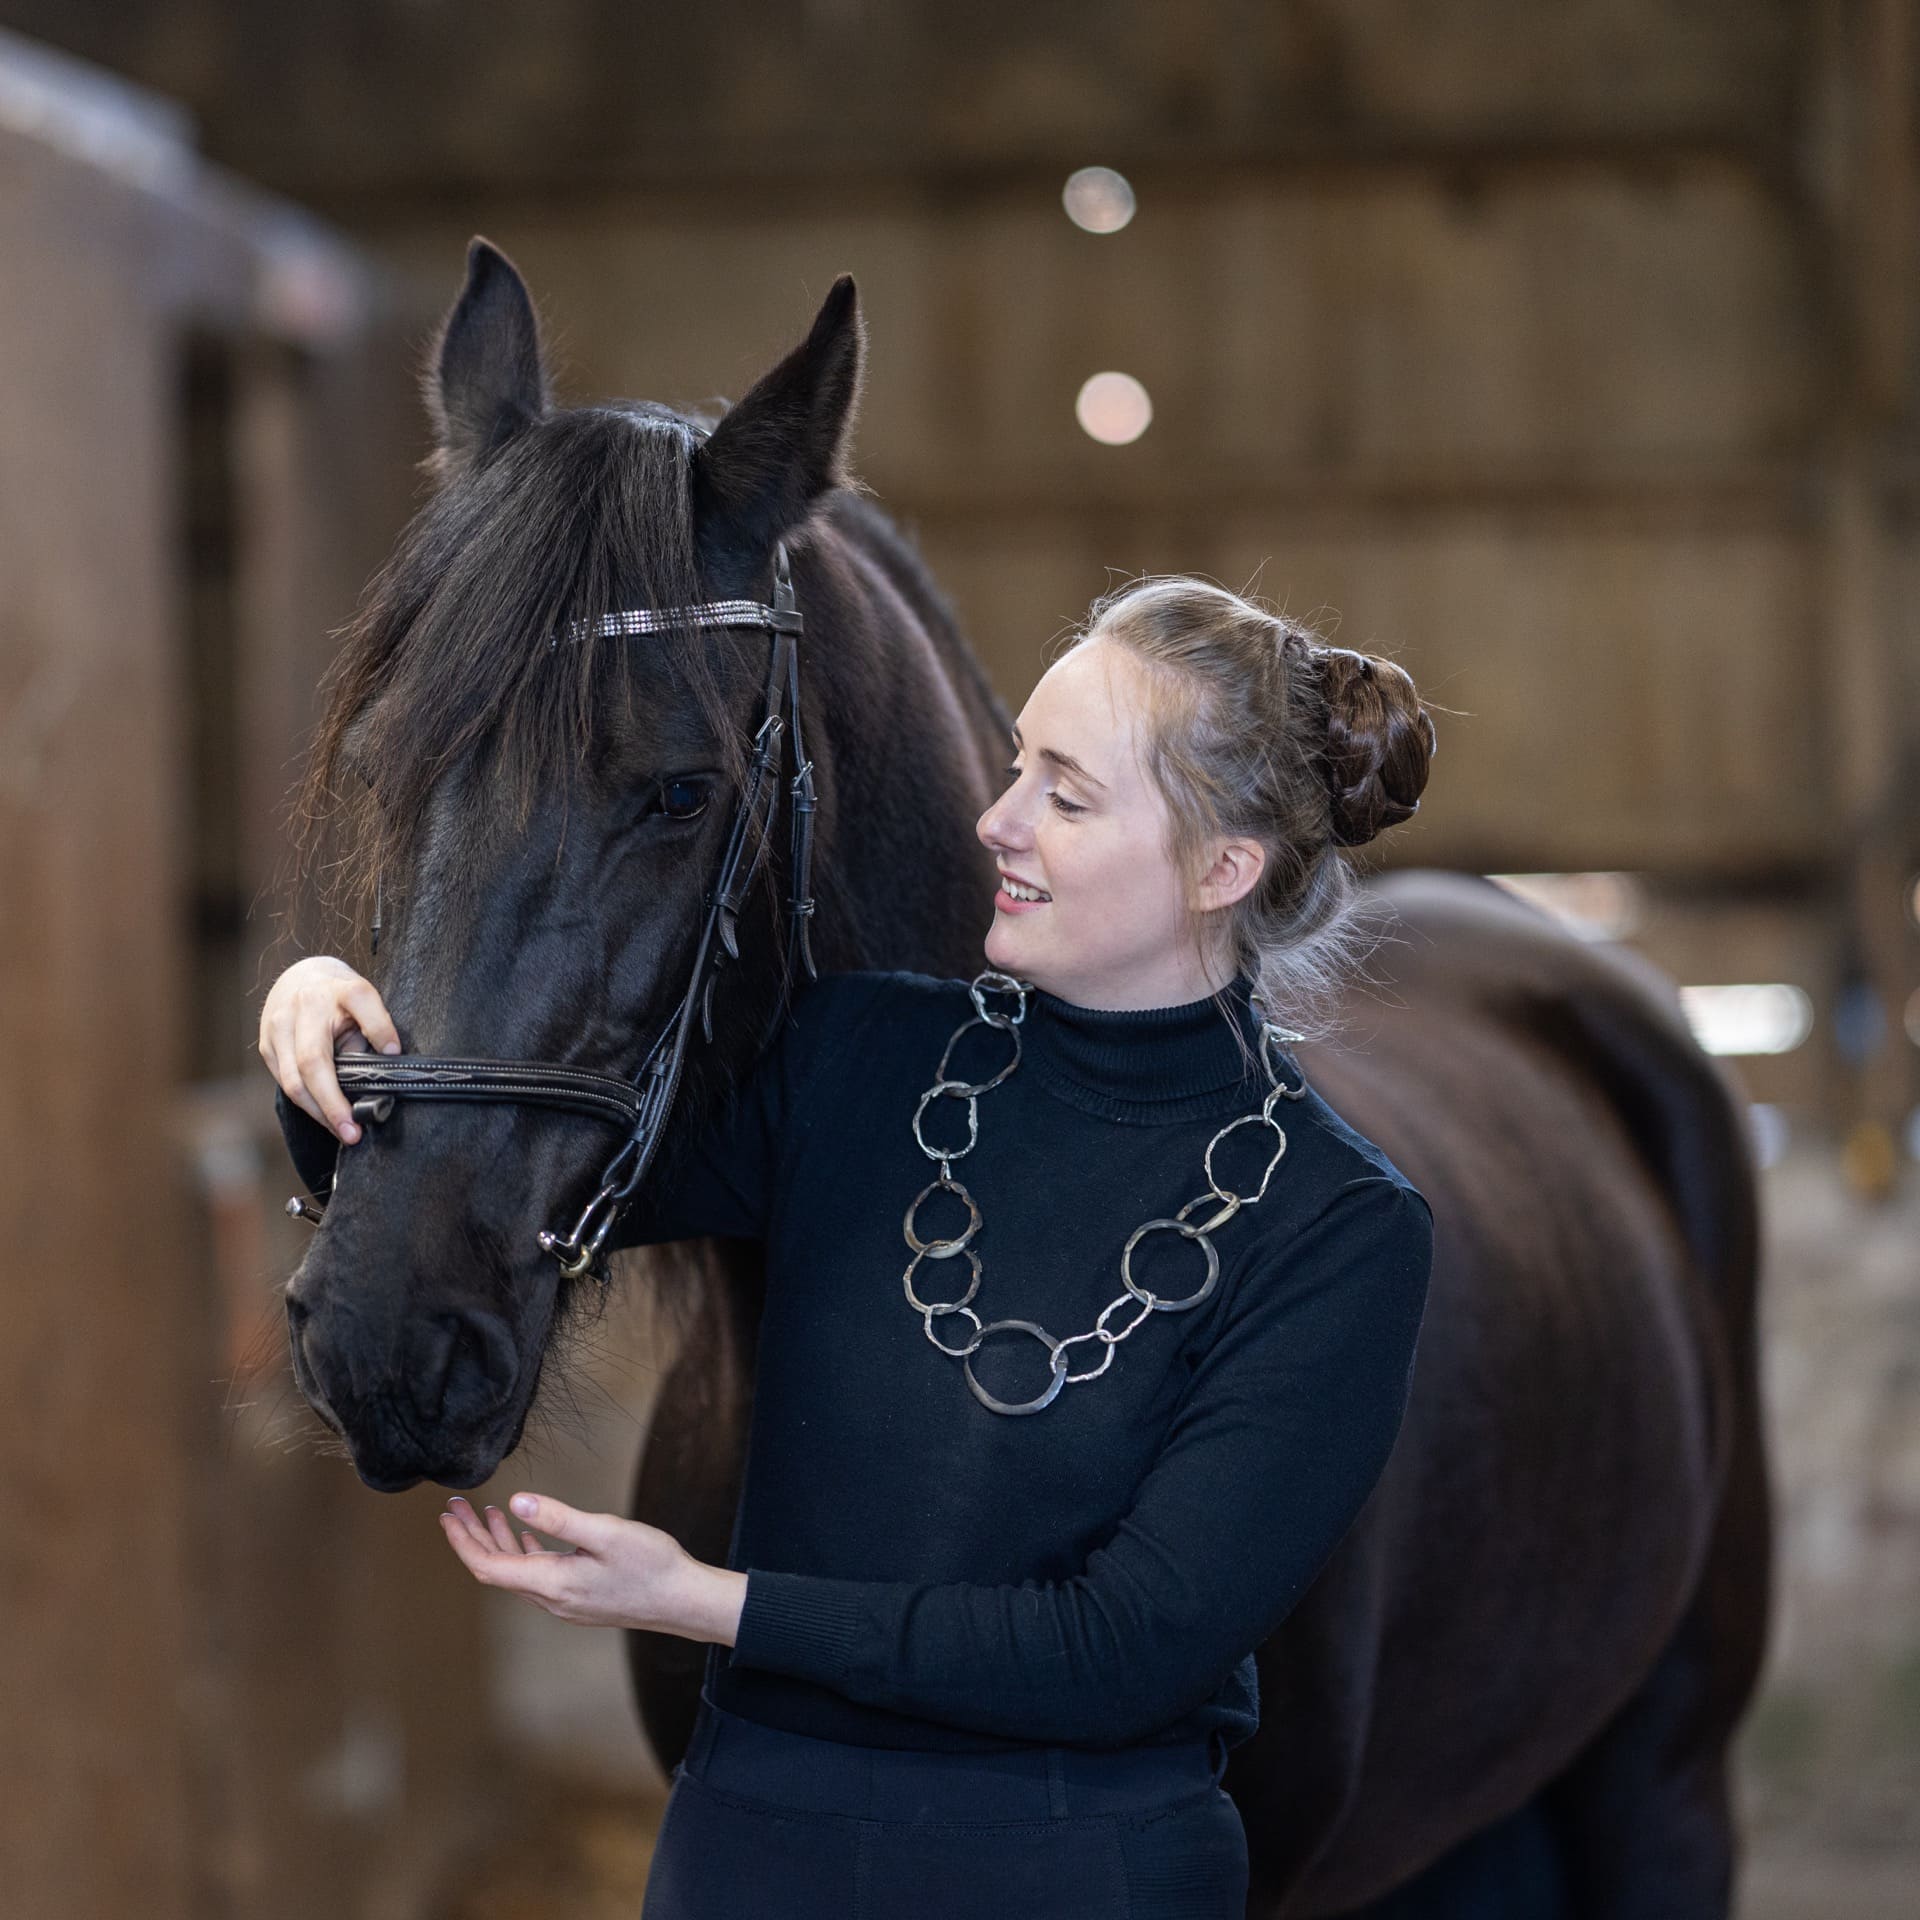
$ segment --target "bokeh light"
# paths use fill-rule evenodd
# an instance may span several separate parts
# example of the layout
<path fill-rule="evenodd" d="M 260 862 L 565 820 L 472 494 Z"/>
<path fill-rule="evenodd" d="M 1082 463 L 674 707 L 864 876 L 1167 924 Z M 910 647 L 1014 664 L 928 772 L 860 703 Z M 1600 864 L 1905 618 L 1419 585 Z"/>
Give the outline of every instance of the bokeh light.
<path fill-rule="evenodd" d="M 1584 940 L 1622 941 L 1638 933 L 1646 917 L 1645 889 L 1638 876 L 1628 871 L 1488 873 L 1485 877 L 1551 915 Z"/>
<path fill-rule="evenodd" d="M 1102 166 L 1086 166 L 1074 172 L 1063 187 L 1062 201 L 1068 215 L 1081 229 L 1101 235 L 1118 231 L 1130 222 L 1136 210 L 1136 199 L 1130 183 L 1115 170 Z"/>
<path fill-rule="evenodd" d="M 1121 371 L 1104 371 L 1091 376 L 1080 389 L 1075 408 L 1079 424 L 1090 437 L 1105 444 L 1122 445 L 1138 439 L 1151 423 L 1153 408 L 1146 390 L 1139 380 Z"/>
<path fill-rule="evenodd" d="M 1757 1055 L 1785 1053 L 1804 1043 L 1812 1031 L 1815 1016 L 1811 996 L 1792 983 L 1739 983 L 1680 986 L 1682 1008 L 1697 1041 L 1707 1052 L 1719 1055 Z"/>

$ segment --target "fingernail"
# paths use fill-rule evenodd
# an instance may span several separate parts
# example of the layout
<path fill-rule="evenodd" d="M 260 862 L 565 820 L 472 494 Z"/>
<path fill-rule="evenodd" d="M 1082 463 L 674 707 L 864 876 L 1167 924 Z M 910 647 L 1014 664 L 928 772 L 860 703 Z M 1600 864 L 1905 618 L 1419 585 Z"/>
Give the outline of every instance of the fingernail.
<path fill-rule="evenodd" d="M 384 1054 L 397 1054 L 402 1050 L 399 1041 L 387 1043 L 381 1049 Z"/>
<path fill-rule="evenodd" d="M 360 1136 L 360 1129 L 353 1122 L 345 1122 L 342 1127 L 342 1138 L 349 1143 L 356 1142 Z"/>
<path fill-rule="evenodd" d="M 515 1513 L 524 1518 L 533 1518 L 537 1510 L 537 1500 L 529 1494 L 520 1494 L 512 1497 L 510 1505 Z"/>

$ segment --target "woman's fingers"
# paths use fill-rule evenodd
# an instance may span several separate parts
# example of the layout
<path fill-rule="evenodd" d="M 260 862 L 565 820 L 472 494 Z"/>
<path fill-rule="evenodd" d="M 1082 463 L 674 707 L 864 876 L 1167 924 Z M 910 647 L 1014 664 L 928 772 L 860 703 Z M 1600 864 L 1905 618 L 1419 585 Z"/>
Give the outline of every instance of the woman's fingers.
<path fill-rule="evenodd" d="M 551 1554 L 552 1550 L 544 1546 L 532 1532 L 522 1530 L 517 1537 L 511 1523 L 498 1507 L 488 1505 L 484 1511 L 484 1519 L 468 1500 L 456 1494 L 450 1497 L 445 1517 L 450 1516 L 459 1523 L 476 1544 L 506 1552 Z"/>
<path fill-rule="evenodd" d="M 576 1509 L 551 1497 L 522 1492 L 513 1496 L 509 1503 L 514 1513 L 542 1531 L 580 1549 L 599 1552 L 607 1546 L 611 1530 L 620 1524 L 613 1516 Z"/>
<path fill-rule="evenodd" d="M 401 1052 L 401 1042 L 395 1026 L 377 990 L 370 981 L 359 979 L 342 995 L 341 1004 L 358 1021 L 358 1029 L 373 1049 L 390 1054 Z"/>
<path fill-rule="evenodd" d="M 352 1116 L 352 1103 L 341 1090 L 334 1062 L 337 1052 L 377 1050 L 391 1055 L 403 1051 L 398 1031 L 375 986 L 342 961 L 330 956 L 315 956 L 296 963 L 275 984 L 262 1011 L 259 1051 L 288 1098 L 344 1141 L 352 1144 L 363 1132 Z"/>
<path fill-rule="evenodd" d="M 504 1515 L 489 1506 L 484 1524 L 469 1502 L 454 1496 L 438 1518 L 452 1549 L 479 1581 L 530 1598 L 563 1621 L 590 1626 L 652 1627 L 677 1618 L 678 1577 L 695 1562 L 671 1535 L 659 1529 L 609 1513 L 586 1512 L 550 1498 L 521 1493 L 509 1503 L 515 1512 L 526 1510 L 537 1527 L 574 1543 L 564 1548 L 543 1547 L 530 1530 L 516 1537 Z"/>
<path fill-rule="evenodd" d="M 351 1105 L 341 1092 L 335 1069 L 335 1029 L 329 1005 L 303 1006 L 295 1017 L 294 1063 L 302 1086 L 311 1104 L 289 1088 L 290 1097 L 304 1105 L 343 1140 L 351 1143 L 360 1137 L 358 1125 L 352 1120 Z"/>
<path fill-rule="evenodd" d="M 489 1545 L 489 1538 L 471 1504 L 459 1496 L 455 1495 L 450 1498 L 444 1518 L 450 1516 L 481 1546 Z"/>
<path fill-rule="evenodd" d="M 286 1064 L 276 1064 L 273 1069 L 275 1077 L 288 1099 L 330 1132 L 339 1132 L 304 1081 L 290 1044 L 276 1059 Z"/>
<path fill-rule="evenodd" d="M 547 1554 L 502 1553 L 485 1534 L 444 1510 L 438 1517 L 444 1534 L 463 1563 L 482 1583 L 535 1598 L 545 1605 L 558 1597 L 556 1582 L 565 1576 L 560 1557 Z"/>

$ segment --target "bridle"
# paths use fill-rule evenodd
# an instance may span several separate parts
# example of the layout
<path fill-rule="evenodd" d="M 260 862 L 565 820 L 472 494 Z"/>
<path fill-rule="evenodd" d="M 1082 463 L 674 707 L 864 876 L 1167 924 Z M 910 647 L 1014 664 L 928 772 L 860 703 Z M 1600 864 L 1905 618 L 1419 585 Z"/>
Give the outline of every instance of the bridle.
<path fill-rule="evenodd" d="M 797 959 L 810 979 L 818 978 L 807 931 L 816 906 L 809 890 L 815 787 L 802 739 L 798 661 L 803 620 L 794 595 L 785 543 L 776 544 L 771 603 L 736 598 L 679 608 L 626 610 L 571 624 L 573 639 L 632 636 L 687 627 L 762 627 L 772 635 L 762 718 L 753 736 L 752 757 L 715 884 L 705 897 L 707 911 L 687 988 L 632 1083 L 588 1069 L 546 1062 L 342 1052 L 334 1060 L 338 1080 L 363 1125 L 385 1122 L 396 1098 L 519 1103 L 582 1113 L 625 1130 L 627 1137 L 602 1174 L 597 1189 L 566 1235 L 540 1230 L 538 1245 L 555 1257 L 564 1278 L 609 1278 L 602 1256 L 607 1236 L 656 1156 L 679 1086 L 697 1003 L 705 1044 L 713 1045 L 712 993 L 722 965 L 739 959 L 737 916 L 766 855 L 777 811 L 783 729 L 790 723 L 796 771 L 790 785 L 791 839 L 788 910 L 788 978 Z M 318 1222 L 325 1205 L 297 1195 L 287 1203 L 287 1213 Z"/>

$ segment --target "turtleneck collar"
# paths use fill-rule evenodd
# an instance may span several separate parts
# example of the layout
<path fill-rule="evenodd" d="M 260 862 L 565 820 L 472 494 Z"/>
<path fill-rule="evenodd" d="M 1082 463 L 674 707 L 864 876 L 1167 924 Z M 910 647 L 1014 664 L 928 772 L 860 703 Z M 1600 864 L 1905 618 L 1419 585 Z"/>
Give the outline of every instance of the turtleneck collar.
<path fill-rule="evenodd" d="M 1077 1108 L 1100 1117 L 1139 1124 L 1168 1124 L 1255 1110 L 1268 1084 L 1259 1060 L 1259 1022 L 1250 1003 L 1251 981 L 1239 974 L 1221 993 L 1246 1039 L 1252 1058 L 1246 1066 L 1222 1008 L 1212 995 L 1176 1006 L 1117 1010 L 1085 1008 L 1035 986 L 1028 994 L 1028 1013 L 1022 1025 L 1024 1067 L 1050 1091 Z"/>

